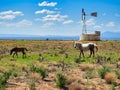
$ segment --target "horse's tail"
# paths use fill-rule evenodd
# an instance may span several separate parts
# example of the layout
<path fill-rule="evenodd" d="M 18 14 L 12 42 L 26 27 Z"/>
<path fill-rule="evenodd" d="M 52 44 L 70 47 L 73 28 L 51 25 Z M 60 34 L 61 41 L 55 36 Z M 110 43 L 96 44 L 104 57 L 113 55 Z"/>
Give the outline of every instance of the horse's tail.
<path fill-rule="evenodd" d="M 95 49 L 96 47 L 96 52 L 98 52 L 98 48 L 96 44 L 94 44 Z"/>

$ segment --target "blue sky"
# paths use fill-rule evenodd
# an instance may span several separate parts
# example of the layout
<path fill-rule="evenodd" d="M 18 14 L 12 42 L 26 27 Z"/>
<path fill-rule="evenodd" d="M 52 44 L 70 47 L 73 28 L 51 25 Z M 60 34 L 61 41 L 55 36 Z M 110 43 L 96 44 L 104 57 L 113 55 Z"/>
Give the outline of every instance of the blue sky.
<path fill-rule="evenodd" d="M 103 32 L 101 33 L 108 31 L 116 32 L 120 32 L 120 0 L 1 0 L 0 3 L 0 34 L 19 34 L 38 35 L 60 35 L 71 36 L 80 35 L 82 31 L 82 28 L 81 11 L 83 7 L 85 10 L 86 16 L 87 32 L 89 33 L 93 33 L 97 30 Z M 97 17 L 93 17 L 89 15 L 93 12 L 97 12 L 98 14 L 98 16 Z"/>

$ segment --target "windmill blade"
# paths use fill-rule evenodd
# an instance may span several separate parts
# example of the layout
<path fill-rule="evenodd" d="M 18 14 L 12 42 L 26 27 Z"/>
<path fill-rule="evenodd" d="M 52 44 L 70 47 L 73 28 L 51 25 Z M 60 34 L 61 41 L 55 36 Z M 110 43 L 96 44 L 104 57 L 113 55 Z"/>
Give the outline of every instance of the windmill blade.
<path fill-rule="evenodd" d="M 91 16 L 97 17 L 97 12 L 93 12 L 92 11 Z"/>

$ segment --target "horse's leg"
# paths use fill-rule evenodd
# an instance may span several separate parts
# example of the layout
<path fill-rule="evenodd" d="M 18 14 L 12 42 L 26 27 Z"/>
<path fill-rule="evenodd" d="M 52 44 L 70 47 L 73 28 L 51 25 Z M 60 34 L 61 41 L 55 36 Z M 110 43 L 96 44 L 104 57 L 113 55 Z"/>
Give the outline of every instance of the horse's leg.
<path fill-rule="evenodd" d="M 14 55 L 16 54 L 14 51 L 13 56 L 14 59 Z"/>
<path fill-rule="evenodd" d="M 92 52 L 93 54 L 93 58 L 94 56 L 94 48 Z"/>
<path fill-rule="evenodd" d="M 17 59 L 18 57 L 18 53 L 16 51 L 15 55 L 16 53 Z"/>
<path fill-rule="evenodd" d="M 82 49 L 81 52 L 84 58 L 84 53 Z"/>
<path fill-rule="evenodd" d="M 92 54 L 92 50 L 90 48 L 90 56 L 89 56 L 90 58 Z"/>
<path fill-rule="evenodd" d="M 22 55 L 23 58 L 26 57 L 26 53 L 24 52 L 22 52 L 23 56 Z"/>
<path fill-rule="evenodd" d="M 81 51 L 80 49 L 80 53 L 79 57 L 81 58 Z"/>

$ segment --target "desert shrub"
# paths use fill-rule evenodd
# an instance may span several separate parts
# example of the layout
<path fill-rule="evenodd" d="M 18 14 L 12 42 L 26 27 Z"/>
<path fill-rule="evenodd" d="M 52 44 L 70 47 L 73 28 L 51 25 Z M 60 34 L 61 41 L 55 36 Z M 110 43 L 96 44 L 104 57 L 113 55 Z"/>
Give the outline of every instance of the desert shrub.
<path fill-rule="evenodd" d="M 93 65 L 87 64 L 83 64 L 79 65 L 79 66 L 82 71 L 85 71 L 91 69 L 92 70 L 93 69 Z"/>
<path fill-rule="evenodd" d="M 4 85 L 5 87 L 6 82 L 5 77 L 1 76 L 0 77 L 0 87 L 1 89 Z"/>
<path fill-rule="evenodd" d="M 68 77 L 66 81 L 67 85 L 69 85 L 73 83 L 77 80 L 76 77 L 69 77 L 69 79 Z"/>
<path fill-rule="evenodd" d="M 69 90 L 86 90 L 83 85 L 74 84 L 76 85 L 71 85 L 69 86 Z"/>
<path fill-rule="evenodd" d="M 33 72 L 29 74 L 29 78 L 34 81 L 38 81 L 40 78 L 40 74 L 36 72 Z"/>
<path fill-rule="evenodd" d="M 92 79 L 94 77 L 93 68 L 90 68 L 85 72 L 84 77 L 88 79 Z"/>
<path fill-rule="evenodd" d="M 35 82 L 33 80 L 30 84 L 29 88 L 31 89 L 29 90 L 36 90 L 35 86 Z"/>
<path fill-rule="evenodd" d="M 120 72 L 118 70 L 116 73 L 118 79 L 120 79 Z"/>
<path fill-rule="evenodd" d="M 98 70 L 98 73 L 103 80 L 105 75 L 107 72 L 110 72 L 110 68 L 104 66 L 103 68 Z"/>
<path fill-rule="evenodd" d="M 39 59 L 37 59 L 41 62 L 44 61 L 44 57 L 43 56 L 39 56 Z"/>
<path fill-rule="evenodd" d="M 75 63 L 80 63 L 81 61 L 81 59 L 76 57 L 74 59 Z"/>
<path fill-rule="evenodd" d="M 43 80 L 47 75 L 46 70 L 42 68 L 39 70 L 40 75 L 41 73 L 42 79 Z"/>
<path fill-rule="evenodd" d="M 58 56 L 58 52 L 57 54 L 55 51 L 54 56 Z"/>
<path fill-rule="evenodd" d="M 108 84 L 112 84 L 110 83 L 115 82 L 116 78 L 116 77 L 115 73 L 106 73 L 104 78 Z"/>
<path fill-rule="evenodd" d="M 59 54 L 63 54 L 67 51 L 66 50 L 65 48 L 61 48 L 59 52 Z"/>
<path fill-rule="evenodd" d="M 45 69 L 41 67 L 40 68 L 36 67 L 33 65 L 32 65 L 30 69 L 32 72 L 36 72 L 41 74 L 42 78 L 42 81 L 47 75 L 47 73 Z"/>
<path fill-rule="evenodd" d="M 18 75 L 15 71 L 13 74 L 14 77 L 17 77 Z"/>
<path fill-rule="evenodd" d="M 115 87 L 115 86 L 112 82 L 112 85 L 109 90 L 116 90 Z"/>
<path fill-rule="evenodd" d="M 68 53 L 65 53 L 65 58 L 68 58 L 69 57 Z"/>
<path fill-rule="evenodd" d="M 12 71 L 6 71 L 3 73 L 3 78 L 4 76 L 6 81 L 7 81 L 12 73 Z"/>
<path fill-rule="evenodd" d="M 12 71 L 6 71 L 3 73 L 4 74 L 0 76 L 0 88 L 5 86 L 7 82 L 7 81 L 12 73 L 10 72 Z"/>
<path fill-rule="evenodd" d="M 59 73 L 58 72 L 57 77 L 56 86 L 60 88 L 61 88 L 65 87 L 66 83 L 66 78 L 63 74 Z"/>

